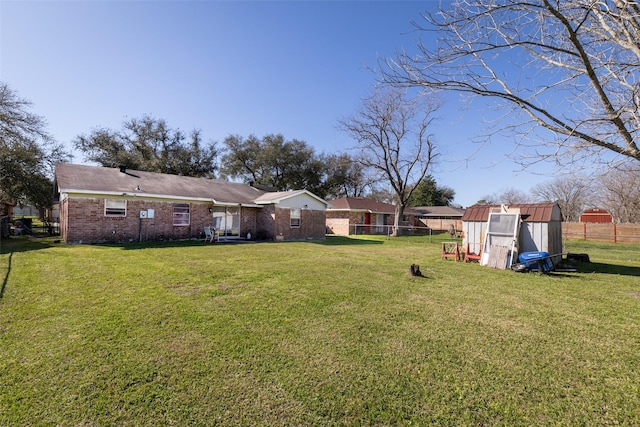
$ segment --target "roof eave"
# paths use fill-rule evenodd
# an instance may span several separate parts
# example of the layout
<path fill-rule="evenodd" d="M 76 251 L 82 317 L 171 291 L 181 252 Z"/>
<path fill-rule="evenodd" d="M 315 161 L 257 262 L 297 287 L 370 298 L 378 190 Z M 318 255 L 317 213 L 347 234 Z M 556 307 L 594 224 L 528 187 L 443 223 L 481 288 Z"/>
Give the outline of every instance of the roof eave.
<path fill-rule="evenodd" d="M 126 197 L 128 196 L 133 197 L 144 197 L 167 200 L 187 200 L 201 202 L 209 202 L 215 205 L 222 206 L 260 207 L 263 207 L 255 203 L 220 201 L 218 201 L 212 198 L 183 196 L 162 194 L 139 193 L 133 192 L 109 191 L 102 191 L 88 190 L 64 188 L 60 188 L 60 193 L 70 194 L 93 195 L 115 196 Z"/>

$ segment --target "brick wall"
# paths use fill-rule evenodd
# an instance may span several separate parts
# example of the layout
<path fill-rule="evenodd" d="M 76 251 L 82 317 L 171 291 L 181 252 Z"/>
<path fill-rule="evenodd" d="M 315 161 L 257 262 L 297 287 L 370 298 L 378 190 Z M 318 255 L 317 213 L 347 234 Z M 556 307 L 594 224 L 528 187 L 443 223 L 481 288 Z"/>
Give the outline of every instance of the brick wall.
<path fill-rule="evenodd" d="M 276 240 L 292 240 L 315 239 L 324 239 L 326 236 L 326 211 L 314 210 L 301 209 L 300 227 L 291 227 L 290 209 L 286 208 L 282 208 L 274 207 L 275 223 L 275 236 Z"/>
<path fill-rule="evenodd" d="M 211 203 L 190 203 L 190 224 L 186 226 L 173 226 L 174 203 L 154 200 L 134 199 L 127 199 L 126 217 L 105 217 L 104 212 L 105 198 L 68 198 L 62 202 L 60 207 L 61 223 L 61 236 L 66 243 L 97 243 L 177 240 L 202 238 L 204 227 L 212 225 L 212 214 L 209 210 Z M 252 239 L 271 240 L 282 234 L 283 240 L 320 239 L 325 238 L 325 211 L 301 210 L 300 227 L 290 228 L 290 210 L 267 206 L 263 208 L 241 208 L 240 229 L 240 236 L 245 238 L 250 231 Z M 139 219 L 140 211 L 154 209 L 154 218 Z"/>
<path fill-rule="evenodd" d="M 134 199 L 127 200 L 127 208 L 126 217 L 105 217 L 104 212 L 104 198 L 70 198 L 61 202 L 60 210 L 61 220 L 61 236 L 66 243 L 94 243 L 171 240 L 194 239 L 203 237 L 204 226 L 212 226 L 212 214 L 208 211 L 212 204 L 206 203 L 190 203 L 190 224 L 186 226 L 173 226 L 173 219 L 174 202 Z M 258 208 L 242 208 L 241 212 L 240 233 L 244 238 L 247 232 L 251 232 L 253 237 L 258 230 L 256 221 Z M 140 210 L 154 209 L 154 218 L 139 219 Z"/>
<path fill-rule="evenodd" d="M 186 226 L 173 226 L 173 219 L 174 203 L 135 199 L 127 200 L 127 211 L 125 217 L 108 217 L 104 215 L 104 198 L 69 198 L 61 205 L 62 237 L 67 243 L 93 243 L 141 241 L 174 240 L 194 238 L 200 238 L 203 232 L 204 226 L 211 225 L 212 217 L 208 210 L 209 204 L 190 203 L 190 224 Z M 154 218 L 140 219 L 139 214 L 140 210 L 154 209 Z"/>
<path fill-rule="evenodd" d="M 326 218 L 326 225 L 329 232 L 340 236 L 344 236 L 349 235 L 349 218 L 337 218 Z"/>
<path fill-rule="evenodd" d="M 271 240 L 275 239 L 276 234 L 275 229 L 275 207 L 271 205 L 268 205 L 259 210 L 256 215 L 256 233 L 255 238 L 261 240 Z"/>

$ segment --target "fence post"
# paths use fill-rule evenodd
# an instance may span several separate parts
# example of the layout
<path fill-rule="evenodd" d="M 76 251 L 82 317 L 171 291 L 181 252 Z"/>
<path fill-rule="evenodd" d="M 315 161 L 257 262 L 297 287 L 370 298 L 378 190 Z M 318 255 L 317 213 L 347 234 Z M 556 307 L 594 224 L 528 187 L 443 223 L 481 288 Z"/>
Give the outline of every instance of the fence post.
<path fill-rule="evenodd" d="M 583 224 L 583 239 L 586 240 L 587 238 L 587 226 L 586 222 L 584 223 Z"/>
<path fill-rule="evenodd" d="M 614 239 L 614 243 L 617 243 L 617 227 L 616 223 L 613 223 L 613 229 Z"/>

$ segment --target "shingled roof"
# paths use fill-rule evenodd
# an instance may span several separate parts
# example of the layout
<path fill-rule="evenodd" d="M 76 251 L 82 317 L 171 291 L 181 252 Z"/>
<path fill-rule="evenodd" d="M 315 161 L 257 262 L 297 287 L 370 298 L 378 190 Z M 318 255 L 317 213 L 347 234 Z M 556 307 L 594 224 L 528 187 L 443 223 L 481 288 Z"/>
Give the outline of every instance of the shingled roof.
<path fill-rule="evenodd" d="M 56 165 L 56 182 L 59 193 L 74 193 L 120 195 L 142 195 L 160 198 L 200 200 L 212 201 L 217 204 L 254 204 L 256 199 L 267 192 L 246 184 L 202 178 L 187 177 L 167 174 L 130 170 L 121 171 L 117 168 L 108 168 L 93 166 L 61 163 Z"/>
<path fill-rule="evenodd" d="M 556 203 L 540 203 L 538 204 L 511 204 L 507 208 L 519 208 L 523 221 L 534 222 L 562 221 L 560 210 Z M 462 221 L 469 222 L 477 221 L 482 222 L 486 222 L 491 211 L 499 211 L 501 205 L 476 205 L 466 208 L 464 215 L 462 217 Z"/>
<path fill-rule="evenodd" d="M 395 205 L 376 201 L 365 197 L 346 197 L 329 201 L 330 206 L 329 211 L 334 210 L 338 210 L 360 212 L 365 212 L 389 214 L 395 214 Z"/>
<path fill-rule="evenodd" d="M 409 210 L 415 214 L 415 215 L 427 218 L 433 217 L 436 218 L 444 217 L 459 218 L 463 216 L 465 209 L 448 206 L 421 206 L 419 207 L 414 207 L 408 208 L 405 212 Z"/>

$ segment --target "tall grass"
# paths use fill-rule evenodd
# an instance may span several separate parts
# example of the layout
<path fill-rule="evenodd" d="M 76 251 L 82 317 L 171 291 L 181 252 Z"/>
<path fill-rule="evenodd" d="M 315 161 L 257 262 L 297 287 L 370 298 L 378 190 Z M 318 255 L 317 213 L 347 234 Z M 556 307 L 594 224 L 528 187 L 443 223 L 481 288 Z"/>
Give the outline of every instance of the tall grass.
<path fill-rule="evenodd" d="M 426 425 L 640 425 L 640 250 L 637 246 L 568 242 L 568 251 L 589 253 L 592 263 L 578 266 L 578 273 L 522 274 L 440 259 L 440 244 L 425 238 L 330 238 L 325 242 L 260 243 L 231 245 L 185 242 L 172 244 L 107 246 L 68 246 L 45 240 L 3 242 L 0 276 L 4 281 L 0 307 L 0 425 Z M 426 277 L 411 277 L 407 272 L 411 263 L 418 263 Z"/>

